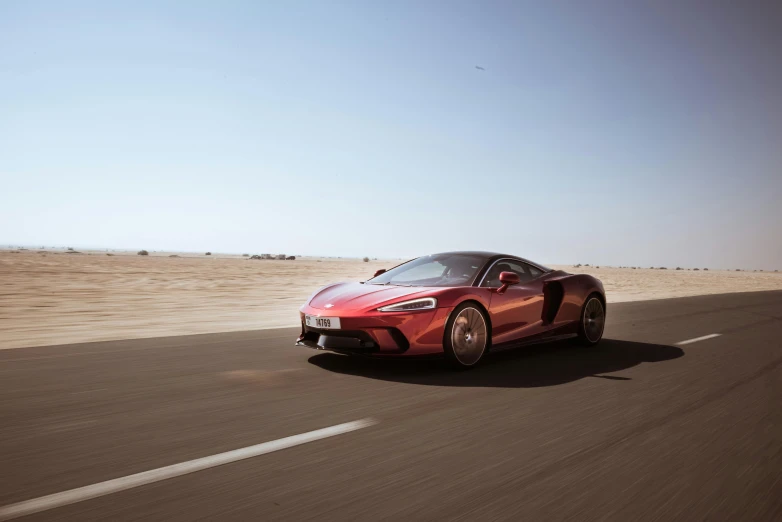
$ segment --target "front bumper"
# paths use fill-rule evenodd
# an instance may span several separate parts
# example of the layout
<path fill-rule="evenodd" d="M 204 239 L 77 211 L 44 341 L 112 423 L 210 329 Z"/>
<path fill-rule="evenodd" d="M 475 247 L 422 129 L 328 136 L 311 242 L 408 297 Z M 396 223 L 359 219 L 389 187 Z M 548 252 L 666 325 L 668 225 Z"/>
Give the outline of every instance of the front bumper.
<path fill-rule="evenodd" d="M 384 313 L 375 311 L 362 314 L 349 314 L 331 310 L 327 311 L 304 306 L 300 312 L 302 331 L 295 344 L 321 350 L 379 356 L 401 356 L 441 354 L 444 328 L 451 309 L 443 308 L 410 312 L 396 312 Z M 304 320 L 305 315 L 340 317 L 341 329 L 337 330 L 320 329 L 307 326 Z"/>

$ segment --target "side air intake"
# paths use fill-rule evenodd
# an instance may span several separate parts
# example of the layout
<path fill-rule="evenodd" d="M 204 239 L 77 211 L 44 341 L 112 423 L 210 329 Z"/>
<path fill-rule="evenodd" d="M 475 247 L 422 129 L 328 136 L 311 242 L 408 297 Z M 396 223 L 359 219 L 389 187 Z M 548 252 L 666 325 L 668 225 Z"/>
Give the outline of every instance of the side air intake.
<path fill-rule="evenodd" d="M 544 324 L 551 324 L 555 319 L 562 303 L 564 292 L 563 288 L 560 282 L 556 281 L 546 282 L 543 289 L 544 295 L 544 304 L 541 318 Z"/>

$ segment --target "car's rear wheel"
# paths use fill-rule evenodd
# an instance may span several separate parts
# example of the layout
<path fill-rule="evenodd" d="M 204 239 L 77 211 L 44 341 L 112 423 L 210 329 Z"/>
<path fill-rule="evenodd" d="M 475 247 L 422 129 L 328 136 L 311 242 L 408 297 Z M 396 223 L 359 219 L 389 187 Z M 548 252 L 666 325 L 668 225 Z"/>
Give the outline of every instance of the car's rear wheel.
<path fill-rule="evenodd" d="M 483 312 L 476 304 L 467 302 L 455 308 L 446 324 L 444 339 L 444 349 L 446 357 L 452 366 L 461 369 L 467 369 L 475 366 L 482 360 L 489 343 L 489 329 L 487 319 Z"/>
<path fill-rule="evenodd" d="M 602 339 L 605 323 L 605 308 L 602 301 L 597 294 L 592 294 L 587 299 L 582 309 L 578 336 L 580 343 L 587 345 L 595 345 Z"/>

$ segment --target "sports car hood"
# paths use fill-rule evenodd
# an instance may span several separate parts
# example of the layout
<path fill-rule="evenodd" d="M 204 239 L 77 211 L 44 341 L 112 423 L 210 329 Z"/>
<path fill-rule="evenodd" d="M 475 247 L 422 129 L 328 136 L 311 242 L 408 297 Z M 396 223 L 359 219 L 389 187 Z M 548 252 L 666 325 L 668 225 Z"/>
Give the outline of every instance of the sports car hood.
<path fill-rule="evenodd" d="M 319 309 L 326 309 L 336 311 L 342 310 L 346 311 L 359 310 L 381 306 L 387 302 L 408 296 L 413 298 L 419 294 L 428 294 L 432 288 L 391 286 L 354 283 L 340 283 L 323 289 L 314 295 L 309 302 L 309 306 Z M 331 305 L 327 309 L 325 305 Z"/>

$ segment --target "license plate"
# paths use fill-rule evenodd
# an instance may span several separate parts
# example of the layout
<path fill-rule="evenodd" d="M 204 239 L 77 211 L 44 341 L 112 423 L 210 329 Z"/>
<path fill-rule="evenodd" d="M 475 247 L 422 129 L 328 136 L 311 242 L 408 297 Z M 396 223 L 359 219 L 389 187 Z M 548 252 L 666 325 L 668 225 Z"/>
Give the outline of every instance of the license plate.
<path fill-rule="evenodd" d="M 321 317 L 315 316 L 305 315 L 305 322 L 307 326 L 320 329 L 340 329 L 340 319 L 337 317 Z"/>

